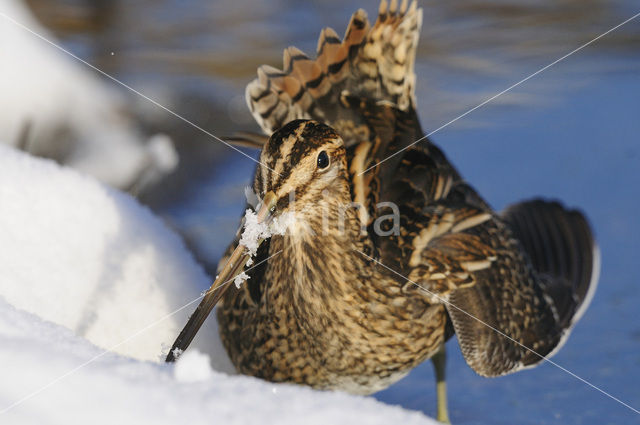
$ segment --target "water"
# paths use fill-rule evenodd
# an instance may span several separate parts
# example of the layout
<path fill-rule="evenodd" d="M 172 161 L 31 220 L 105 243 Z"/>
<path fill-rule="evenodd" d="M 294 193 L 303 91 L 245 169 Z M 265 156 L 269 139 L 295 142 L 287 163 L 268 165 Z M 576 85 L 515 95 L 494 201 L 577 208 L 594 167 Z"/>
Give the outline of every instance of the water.
<path fill-rule="evenodd" d="M 522 199 L 540 196 L 559 199 L 586 212 L 595 229 L 602 253 L 602 271 L 599 289 L 590 308 L 554 362 L 632 406 L 640 409 L 640 289 L 638 212 L 640 208 L 640 17 L 432 136 L 468 180 L 497 209 Z M 257 3 L 247 1 L 219 2 L 164 0 L 87 2 L 30 0 L 46 23 L 74 51 L 217 135 L 257 129 L 243 104 L 243 89 L 261 63 L 280 66 L 282 48 L 292 44 L 312 53 L 321 27 L 330 26 L 342 33 L 352 12 L 362 6 L 374 17 L 377 1 L 296 2 L 271 0 Z M 527 1 L 501 0 L 495 1 L 424 2 L 425 16 L 417 61 L 419 110 L 425 132 L 435 129 L 640 11 L 638 1 Z M 132 96 L 141 120 L 151 128 L 168 132 L 178 141 L 182 162 L 178 172 L 141 198 L 181 233 L 201 262 L 211 271 L 236 229 L 244 203 L 242 187 L 249 184 L 255 164 L 193 128 Z M 502 378 L 488 379 L 476 376 L 465 364 L 454 340 L 449 343 L 448 381 L 452 422 L 458 424 L 640 424 L 640 416 L 576 378 L 550 364 Z M 435 387 L 430 364 L 425 363 L 396 385 L 376 395 L 376 399 L 435 415 Z"/>

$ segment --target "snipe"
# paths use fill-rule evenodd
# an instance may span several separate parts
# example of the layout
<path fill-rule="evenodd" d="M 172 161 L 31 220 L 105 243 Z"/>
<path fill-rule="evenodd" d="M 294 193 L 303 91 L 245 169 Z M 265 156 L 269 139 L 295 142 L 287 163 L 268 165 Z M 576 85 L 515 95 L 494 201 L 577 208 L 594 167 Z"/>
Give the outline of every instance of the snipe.
<path fill-rule="evenodd" d="M 367 394 L 386 388 L 427 358 L 433 358 L 436 369 L 439 420 L 448 421 L 444 380 L 444 343 L 455 333 L 467 364 L 482 376 L 499 376 L 532 366 L 557 351 L 589 302 L 597 281 L 598 252 L 588 224 L 581 213 L 544 200 L 522 201 L 497 214 L 455 170 L 441 151 L 428 140 L 412 145 L 424 135 L 415 111 L 413 62 L 421 24 L 421 8 L 382 2 L 376 23 L 371 27 L 363 10 L 354 13 L 343 40 L 331 29 L 322 30 L 315 61 L 293 47 L 284 51 L 284 71 L 263 65 L 247 88 L 247 100 L 254 116 L 270 138 L 263 143 L 258 136 L 246 141 L 262 149 L 252 189 L 263 198 L 258 217 L 260 221 L 294 210 L 296 220 L 284 235 L 274 235 L 260 244 L 254 266 L 248 269 L 249 280 L 238 290 L 227 290 L 229 280 L 242 270 L 248 257 L 237 239 L 230 247 L 217 281 L 173 346 L 184 349 L 219 298 L 223 300 L 217 311 L 221 336 L 235 367 L 242 373 L 267 379 Z"/>

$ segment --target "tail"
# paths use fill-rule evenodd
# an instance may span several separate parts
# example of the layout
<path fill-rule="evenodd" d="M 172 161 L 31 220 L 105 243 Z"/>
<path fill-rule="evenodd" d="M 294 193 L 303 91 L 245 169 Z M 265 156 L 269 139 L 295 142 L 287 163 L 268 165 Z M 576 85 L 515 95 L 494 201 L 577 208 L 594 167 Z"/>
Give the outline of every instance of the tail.
<path fill-rule="evenodd" d="M 360 119 L 339 101 L 346 94 L 374 100 L 389 102 L 404 110 L 415 105 L 414 92 L 415 79 L 414 64 L 422 19 L 422 11 L 414 0 L 409 7 L 407 0 L 403 0 L 398 9 L 398 0 L 392 0 L 388 7 L 386 0 L 381 1 L 377 21 L 371 26 L 364 11 L 359 9 L 352 17 L 342 41 L 333 29 L 327 27 L 321 31 L 318 43 L 316 60 L 311 59 L 295 47 L 290 47 L 284 50 L 284 71 L 265 65 L 258 68 L 258 77 L 246 87 L 246 99 L 251 112 L 266 134 L 270 134 L 293 119 L 315 119 L 333 126 L 348 140 L 351 133 L 356 134 Z"/>
<path fill-rule="evenodd" d="M 521 243 L 542 281 L 546 283 L 544 290 L 551 298 L 557 314 L 557 320 L 564 332 L 562 339 L 554 351 L 558 350 L 563 344 L 571 330 L 586 310 L 595 292 L 599 276 L 600 260 L 599 251 L 589 224 L 581 212 L 567 209 L 557 202 L 550 202 L 542 200 L 532 200 L 516 204 L 503 211 L 503 218 L 509 225 L 514 235 Z"/>

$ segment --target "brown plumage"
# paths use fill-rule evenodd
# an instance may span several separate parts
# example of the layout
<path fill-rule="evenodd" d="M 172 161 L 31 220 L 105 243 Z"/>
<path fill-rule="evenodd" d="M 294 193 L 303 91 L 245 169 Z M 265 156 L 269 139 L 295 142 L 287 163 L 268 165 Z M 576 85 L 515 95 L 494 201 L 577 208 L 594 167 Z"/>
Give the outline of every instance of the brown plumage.
<path fill-rule="evenodd" d="M 409 146 L 424 135 L 415 112 L 413 63 L 423 12 L 414 5 L 382 2 L 377 22 L 371 27 L 363 10 L 355 13 L 342 41 L 330 28 L 322 31 L 315 61 L 291 47 L 285 51 L 284 71 L 261 66 L 257 79 L 247 86 L 247 100 L 255 117 L 270 138 L 263 147 L 252 189 L 262 197 L 273 191 L 276 215 L 295 209 L 297 222 L 282 236 L 273 236 L 261 245 L 247 281 L 240 290 L 227 290 L 217 313 L 223 342 L 239 372 L 264 378 L 365 394 L 384 388 L 439 351 L 444 343 L 455 331 L 466 362 L 480 375 L 497 376 L 537 364 L 557 349 L 588 303 L 597 279 L 597 250 L 585 217 L 556 203 L 537 200 L 514 205 L 501 214 L 496 213 L 457 172 L 438 148 L 428 140 Z M 439 407 L 439 419 L 446 420 L 446 412 Z"/>

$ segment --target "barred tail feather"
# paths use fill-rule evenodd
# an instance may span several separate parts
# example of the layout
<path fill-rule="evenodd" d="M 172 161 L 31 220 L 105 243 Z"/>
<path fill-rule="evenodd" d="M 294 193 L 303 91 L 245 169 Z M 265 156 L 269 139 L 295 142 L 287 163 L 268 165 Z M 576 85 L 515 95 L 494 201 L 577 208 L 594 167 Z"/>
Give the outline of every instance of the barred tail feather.
<path fill-rule="evenodd" d="M 246 100 L 253 115 L 266 134 L 270 134 L 293 119 L 315 119 L 334 126 L 339 132 L 341 127 L 358 125 L 362 120 L 356 113 L 343 111 L 348 107 L 339 101 L 345 93 L 372 100 L 391 102 L 403 111 L 415 105 L 414 92 L 415 81 L 414 64 L 422 18 L 422 11 L 414 0 L 409 7 L 407 0 L 398 7 L 398 1 L 393 0 L 388 6 L 386 0 L 382 0 L 377 20 L 372 27 L 369 23 L 366 12 L 359 10 L 353 14 L 342 40 L 332 28 L 326 28 L 321 31 L 318 42 L 316 59 L 312 59 L 295 47 L 285 49 L 283 57 L 283 70 L 264 65 L 258 68 L 258 77 L 246 87 Z M 339 123 L 337 118 L 346 116 L 351 118 L 351 123 Z"/>

